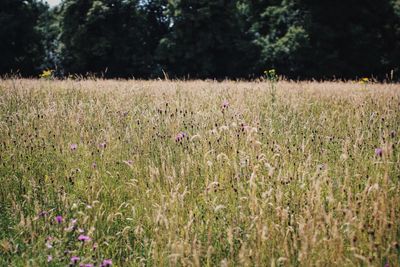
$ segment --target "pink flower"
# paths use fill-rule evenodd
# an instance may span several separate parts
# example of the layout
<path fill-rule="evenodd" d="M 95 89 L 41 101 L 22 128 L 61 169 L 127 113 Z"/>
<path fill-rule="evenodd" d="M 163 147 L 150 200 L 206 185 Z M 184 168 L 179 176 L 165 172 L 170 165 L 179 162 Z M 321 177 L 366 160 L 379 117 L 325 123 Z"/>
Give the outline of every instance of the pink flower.
<path fill-rule="evenodd" d="M 226 100 L 224 100 L 222 104 L 222 108 L 223 110 L 228 108 L 229 106 L 229 102 Z"/>
<path fill-rule="evenodd" d="M 72 258 L 71 256 L 71 263 L 75 264 L 81 259 L 77 256 L 73 256 Z"/>
<path fill-rule="evenodd" d="M 103 261 L 101 265 L 103 267 L 112 266 L 112 260 L 110 259 L 107 259 L 103 260 Z"/>
<path fill-rule="evenodd" d="M 186 137 L 188 137 L 188 135 L 184 132 L 180 132 L 176 135 L 175 140 L 176 142 L 180 142 Z"/>
<path fill-rule="evenodd" d="M 92 168 L 95 169 L 97 168 L 97 164 L 96 163 L 92 163 Z"/>
<path fill-rule="evenodd" d="M 59 215 L 55 217 L 56 222 L 59 224 L 61 224 L 63 220 L 63 217 Z"/>
<path fill-rule="evenodd" d="M 70 147 L 71 151 L 73 151 L 77 150 L 78 146 L 77 144 L 71 144 Z"/>
<path fill-rule="evenodd" d="M 383 153 L 383 152 L 382 148 L 376 148 L 375 151 L 375 155 L 381 157 L 382 157 Z"/>
<path fill-rule="evenodd" d="M 105 149 L 107 145 L 106 142 L 103 142 L 99 144 L 99 148 L 104 149 Z"/>
<path fill-rule="evenodd" d="M 53 259 L 52 255 L 48 255 L 47 258 L 47 262 L 51 262 Z"/>
<path fill-rule="evenodd" d="M 88 241 L 92 240 L 91 239 L 89 236 L 81 235 L 79 235 L 78 238 L 78 240 L 83 242 Z"/>

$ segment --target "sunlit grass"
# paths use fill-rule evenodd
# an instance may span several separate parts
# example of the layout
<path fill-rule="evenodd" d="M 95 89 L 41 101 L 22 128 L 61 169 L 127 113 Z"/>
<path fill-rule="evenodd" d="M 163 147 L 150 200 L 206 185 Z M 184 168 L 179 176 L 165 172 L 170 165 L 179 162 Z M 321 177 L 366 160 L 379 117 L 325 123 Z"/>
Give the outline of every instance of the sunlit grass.
<path fill-rule="evenodd" d="M 2 80 L 0 88 L 0 266 L 59 266 L 90 264 L 107 266 L 110 258 L 114 266 L 292 266 L 305 266 L 400 265 L 400 92 L 400 87 L 394 84 L 324 83 L 300 83 L 278 82 L 272 96 L 268 82 L 230 82 L 98 81 Z"/>

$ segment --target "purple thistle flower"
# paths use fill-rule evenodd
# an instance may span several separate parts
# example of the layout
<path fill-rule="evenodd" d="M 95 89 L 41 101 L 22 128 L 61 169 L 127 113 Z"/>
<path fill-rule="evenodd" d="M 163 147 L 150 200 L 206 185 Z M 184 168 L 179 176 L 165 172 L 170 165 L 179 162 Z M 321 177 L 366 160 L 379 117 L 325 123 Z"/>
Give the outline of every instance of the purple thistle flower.
<path fill-rule="evenodd" d="M 222 109 L 227 109 L 229 106 L 229 102 L 226 100 L 224 100 L 222 104 Z"/>
<path fill-rule="evenodd" d="M 110 259 L 107 259 L 103 260 L 101 267 L 102 266 L 103 267 L 112 266 L 112 260 Z"/>
<path fill-rule="evenodd" d="M 107 145 L 106 142 L 103 142 L 99 144 L 99 148 L 104 149 L 105 149 Z"/>
<path fill-rule="evenodd" d="M 77 144 L 71 144 L 70 147 L 71 151 L 73 151 L 77 150 L 78 146 Z"/>
<path fill-rule="evenodd" d="M 375 151 L 375 155 L 381 157 L 382 157 L 383 153 L 383 152 L 382 148 L 376 148 Z"/>
<path fill-rule="evenodd" d="M 63 217 L 60 215 L 59 215 L 55 217 L 56 222 L 59 224 L 61 224 L 63 220 Z"/>
<path fill-rule="evenodd" d="M 188 135 L 184 132 L 180 132 L 176 135 L 175 140 L 175 142 L 180 142 L 186 137 L 188 137 Z"/>
<path fill-rule="evenodd" d="M 79 261 L 80 261 L 80 257 L 76 256 L 72 256 L 74 257 L 71 257 L 71 261 L 74 265 L 75 264 Z"/>
<path fill-rule="evenodd" d="M 73 256 L 72 258 L 71 256 L 71 263 L 75 264 L 81 259 L 77 256 Z"/>
<path fill-rule="evenodd" d="M 88 241 L 92 240 L 91 239 L 89 236 L 81 235 L 79 235 L 78 238 L 78 240 L 83 242 Z"/>

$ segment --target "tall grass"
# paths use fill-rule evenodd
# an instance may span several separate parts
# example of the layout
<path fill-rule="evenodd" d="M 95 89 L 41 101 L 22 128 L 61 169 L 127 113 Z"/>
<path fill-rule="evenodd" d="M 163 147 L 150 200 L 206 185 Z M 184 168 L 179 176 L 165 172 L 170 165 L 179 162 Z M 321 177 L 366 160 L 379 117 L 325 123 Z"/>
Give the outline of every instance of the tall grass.
<path fill-rule="evenodd" d="M 341 83 L 298 83 L 280 82 L 276 85 L 275 102 L 271 105 L 268 83 L 223 82 L 105 81 L 71 81 L 1 80 L 0 89 L 0 266 L 61 266 L 85 264 L 108 265 L 111 258 L 114 266 L 365 266 L 400 266 L 400 89 L 398 85 Z"/>

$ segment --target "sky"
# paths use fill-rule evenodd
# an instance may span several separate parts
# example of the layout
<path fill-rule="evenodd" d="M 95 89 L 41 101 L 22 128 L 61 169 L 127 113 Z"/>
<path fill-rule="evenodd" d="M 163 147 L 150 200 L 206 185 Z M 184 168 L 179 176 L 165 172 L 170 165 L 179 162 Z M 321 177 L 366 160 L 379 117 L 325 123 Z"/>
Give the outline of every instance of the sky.
<path fill-rule="evenodd" d="M 60 3 L 62 1 L 60 0 L 47 0 L 48 4 L 52 7 Z"/>

